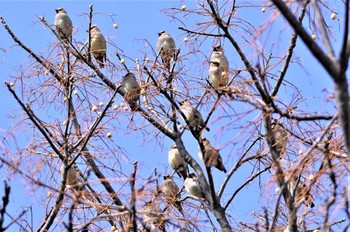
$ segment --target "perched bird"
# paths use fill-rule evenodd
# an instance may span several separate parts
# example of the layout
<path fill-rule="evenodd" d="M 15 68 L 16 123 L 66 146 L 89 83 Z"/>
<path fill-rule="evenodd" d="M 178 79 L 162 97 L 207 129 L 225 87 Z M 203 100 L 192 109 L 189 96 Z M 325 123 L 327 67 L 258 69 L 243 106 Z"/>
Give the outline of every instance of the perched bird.
<path fill-rule="evenodd" d="M 163 62 L 167 68 L 170 68 L 170 61 L 173 56 L 174 58 L 175 50 L 176 48 L 174 39 L 170 36 L 170 34 L 165 31 L 161 31 L 158 33 L 159 37 L 157 43 L 157 49 L 159 53 L 160 51 L 160 55 Z"/>
<path fill-rule="evenodd" d="M 170 175 L 165 175 L 164 178 L 164 180 L 161 185 L 160 188 L 163 195 L 167 200 L 169 204 L 174 204 L 175 207 L 181 212 L 183 212 L 181 204 L 178 200 L 179 196 L 178 194 L 179 192 L 179 188 L 175 182 L 172 179 Z"/>
<path fill-rule="evenodd" d="M 201 114 L 190 102 L 188 99 L 186 99 L 181 102 L 180 103 L 181 107 L 180 108 L 189 123 L 189 126 L 198 132 L 200 132 L 204 129 L 208 130 L 206 131 L 210 131 L 210 130 L 205 124 Z"/>
<path fill-rule="evenodd" d="M 72 189 L 76 191 L 81 192 L 84 188 L 84 187 L 79 178 L 80 177 L 79 172 L 73 164 L 68 170 L 67 172 L 66 185 L 67 189 Z M 60 168 L 61 175 L 63 178 L 63 173 L 66 166 L 64 165 L 66 164 L 62 164 Z M 70 158 L 69 161 L 70 163 Z"/>
<path fill-rule="evenodd" d="M 306 193 L 306 188 L 307 188 L 306 184 L 299 178 L 297 177 L 290 181 L 289 182 L 287 185 L 288 189 L 293 197 L 295 198 L 295 202 L 297 202 L 301 200 L 303 200 L 307 203 L 304 204 L 306 204 L 312 208 L 316 205 L 313 202 L 313 198 L 310 192 Z"/>
<path fill-rule="evenodd" d="M 93 25 L 90 30 L 91 40 L 90 48 L 90 52 L 92 53 L 99 64 L 100 68 L 102 68 L 104 67 L 104 63 L 106 60 L 106 48 L 107 46 L 105 38 L 96 25 Z"/>
<path fill-rule="evenodd" d="M 199 182 L 198 177 L 193 173 L 195 172 L 189 172 L 189 174 L 187 178 L 185 179 L 184 184 L 186 190 L 189 195 L 199 198 L 205 198 L 205 194 L 204 194 Z"/>
<path fill-rule="evenodd" d="M 218 84 L 219 83 L 218 87 L 227 85 L 228 82 L 229 66 L 228 60 L 223 51 L 223 47 L 222 49 L 221 45 L 216 45 L 213 47 L 213 51 L 210 58 L 210 62 L 211 64 L 214 63 L 214 66 L 218 66 L 216 65 L 219 64 L 219 70 L 221 70 L 221 75 L 218 76 L 219 78 Z M 213 86 L 217 88 L 213 82 L 212 81 Z M 210 73 L 210 67 L 209 69 L 209 75 Z M 216 69 L 213 66 L 214 70 Z"/>
<path fill-rule="evenodd" d="M 286 147 L 288 140 L 288 135 L 285 129 L 280 123 L 276 122 L 273 126 L 272 130 L 275 140 L 275 144 L 272 146 L 275 146 L 277 148 L 278 154 L 284 154 L 286 151 Z"/>
<path fill-rule="evenodd" d="M 121 84 L 121 85 L 119 90 L 122 95 L 126 101 L 131 105 L 129 106 L 134 106 L 135 104 L 139 99 L 141 90 L 139 85 L 134 74 L 132 73 L 127 73 L 123 78 Z"/>
<path fill-rule="evenodd" d="M 64 8 L 58 8 L 54 10 L 56 10 L 56 14 L 54 22 L 54 26 L 56 27 L 56 31 L 60 38 L 64 41 L 68 39 L 70 42 L 72 38 L 72 28 L 73 30 L 72 22 L 70 18 Z"/>
<path fill-rule="evenodd" d="M 209 69 L 209 73 L 208 75 L 210 83 L 212 84 L 214 88 L 217 88 L 221 86 L 225 85 L 227 84 L 221 83 L 223 79 L 222 76 L 222 70 L 219 68 L 220 64 L 219 62 L 215 61 L 210 61 Z"/>
<path fill-rule="evenodd" d="M 66 185 L 67 189 L 74 189 L 78 191 L 82 190 L 82 184 L 79 179 L 80 176 L 78 170 L 77 171 L 74 165 L 72 165 L 67 172 Z M 65 169 L 65 164 L 62 164 L 60 168 L 61 176 L 63 176 L 63 173 Z"/>
<path fill-rule="evenodd" d="M 94 201 L 94 197 L 87 191 L 82 181 L 79 179 L 80 177 L 79 169 L 74 164 L 68 169 L 67 173 L 66 182 L 66 189 L 70 189 L 74 191 L 77 195 L 81 196 L 83 199 L 91 201 Z M 63 178 L 63 175 L 66 165 L 63 163 L 60 168 L 61 177 Z M 71 161 L 70 157 L 69 159 L 68 157 L 68 163 L 72 162 Z"/>
<path fill-rule="evenodd" d="M 165 220 L 166 220 L 165 216 L 164 211 L 159 208 L 152 200 L 148 201 L 147 201 L 143 209 L 143 211 L 145 218 L 145 222 L 154 226 L 158 228 L 162 231 L 166 231 L 165 226 Z"/>
<path fill-rule="evenodd" d="M 186 179 L 187 175 L 188 165 L 187 163 L 181 155 L 175 143 L 171 148 L 168 153 L 168 162 L 169 164 L 174 170 L 175 171 L 185 179 Z"/>
<path fill-rule="evenodd" d="M 226 173 L 227 171 L 224 166 L 223 163 L 221 155 L 220 155 L 218 150 L 214 148 L 206 138 L 201 138 L 204 148 L 204 156 L 203 154 L 200 147 L 198 147 L 198 153 L 199 157 L 204 163 L 206 167 L 216 167 L 217 169 Z"/>

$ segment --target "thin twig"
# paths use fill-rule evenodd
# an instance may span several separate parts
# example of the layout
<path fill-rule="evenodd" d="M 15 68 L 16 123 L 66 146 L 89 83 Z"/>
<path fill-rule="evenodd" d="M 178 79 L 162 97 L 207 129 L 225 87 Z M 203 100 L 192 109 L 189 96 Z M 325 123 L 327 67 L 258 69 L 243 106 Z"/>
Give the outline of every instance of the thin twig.
<path fill-rule="evenodd" d="M 257 157 L 255 156 L 250 157 L 250 159 L 246 159 L 246 161 L 243 161 L 243 158 L 247 155 L 250 150 L 258 141 L 262 139 L 262 138 L 260 135 L 259 137 L 255 139 L 252 143 L 242 155 L 238 161 L 236 163 L 231 169 L 228 173 L 223 182 L 218 192 L 218 195 L 219 199 L 221 198 L 226 186 L 228 182 L 231 178 L 235 172 L 243 163 L 252 159 L 254 159 Z"/>
<path fill-rule="evenodd" d="M 292 56 L 295 48 L 298 36 L 298 35 L 295 31 L 292 35 L 290 40 L 290 44 L 288 48 L 288 52 L 285 58 L 284 64 L 281 71 L 277 81 L 270 95 L 272 98 L 276 95 L 284 79 L 285 75 L 287 72 L 290 62 Z M 298 20 L 300 23 L 301 24 L 303 19 L 305 15 L 306 9 L 309 2 L 310 1 L 305 1 L 303 6 L 299 17 Z"/>
<path fill-rule="evenodd" d="M 263 173 L 271 168 L 271 166 L 269 166 L 265 168 L 256 173 L 252 176 L 239 187 L 232 195 L 224 207 L 225 211 L 227 208 L 235 197 L 240 191 L 242 189 L 257 177 L 259 176 Z"/>
<path fill-rule="evenodd" d="M 130 180 L 131 192 L 130 207 L 132 226 L 132 231 L 136 232 L 137 231 L 136 216 L 136 209 L 135 205 L 136 199 L 136 193 L 135 189 L 136 173 L 137 169 L 138 161 L 135 161 L 134 164 L 134 169 L 132 173 L 131 174 Z"/>
<path fill-rule="evenodd" d="M 325 26 L 324 16 L 322 14 L 318 6 L 318 4 L 316 0 L 312 0 L 312 3 L 314 7 L 315 12 L 317 16 L 319 26 L 318 28 L 320 29 L 323 41 L 325 45 L 328 55 L 331 59 L 334 59 L 335 57 L 334 51 L 330 42 L 326 27 Z"/>

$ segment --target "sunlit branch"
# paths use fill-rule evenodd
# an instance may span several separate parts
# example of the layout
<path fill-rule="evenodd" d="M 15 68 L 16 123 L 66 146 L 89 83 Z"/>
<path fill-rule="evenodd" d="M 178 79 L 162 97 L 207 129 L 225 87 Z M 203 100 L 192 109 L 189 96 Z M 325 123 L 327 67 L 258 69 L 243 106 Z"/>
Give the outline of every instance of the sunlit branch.
<path fill-rule="evenodd" d="M 294 166 L 298 167 L 302 167 L 303 165 L 312 153 L 312 152 L 320 143 L 328 132 L 338 116 L 338 114 L 335 114 L 333 117 L 323 130 L 321 134 L 318 137 L 313 143 L 309 149 L 304 153 L 303 152 L 303 156 L 299 162 Z M 297 171 L 297 169 L 295 169 L 288 175 L 293 176 Z"/>
<path fill-rule="evenodd" d="M 191 34 L 201 35 L 206 36 L 217 37 L 215 38 L 220 37 L 224 37 L 224 35 L 218 34 L 213 34 L 204 32 L 200 32 L 192 30 L 190 30 L 186 28 L 182 27 L 178 27 L 179 30 L 182 30 Z"/>
<path fill-rule="evenodd" d="M 334 51 L 331 45 L 325 24 L 324 17 L 319 9 L 317 1 L 313 0 L 311 0 L 314 7 L 315 12 L 317 16 L 319 26 L 318 28 L 320 29 L 323 41 L 325 45 L 328 55 L 329 58 L 334 59 L 335 59 L 335 56 Z"/>
<path fill-rule="evenodd" d="M 33 115 L 33 112 L 30 110 L 29 105 L 27 106 L 21 101 L 15 92 L 11 87 L 10 84 L 5 81 L 5 84 L 10 92 L 26 113 L 30 119 L 36 127 L 42 134 L 55 152 L 61 159 L 64 159 L 64 157 L 60 151 L 60 149 L 56 147 L 56 146 L 52 140 L 51 141 L 50 136 L 44 128 L 46 127 L 42 125 L 41 124 L 39 120 L 39 123 Z"/>
<path fill-rule="evenodd" d="M 345 14 L 343 38 L 340 55 L 340 72 L 345 74 L 346 69 L 347 71 L 349 59 L 350 53 L 350 44 L 349 25 L 350 15 L 349 11 L 350 7 L 350 1 L 348 0 L 346 0 L 345 7 Z"/>
<path fill-rule="evenodd" d="M 272 98 L 277 95 L 279 89 L 283 81 L 289 67 L 290 62 L 295 48 L 298 36 L 299 35 L 295 32 L 294 32 L 291 37 L 290 41 L 290 45 L 289 45 L 287 54 L 285 58 L 284 64 L 281 71 L 277 81 L 272 91 L 271 91 L 270 95 Z M 309 2 L 310 1 L 305 1 L 304 3 L 299 17 L 298 20 L 300 23 L 301 24 L 303 19 L 305 15 L 306 9 Z"/>
<path fill-rule="evenodd" d="M 136 178 L 136 174 L 138 162 L 136 160 L 134 163 L 134 169 L 132 173 L 131 174 L 130 180 L 129 180 L 131 188 L 130 208 L 131 214 L 130 212 L 131 217 L 132 227 L 132 231 L 136 232 L 137 231 L 136 216 L 136 206 L 135 208 L 136 196 L 135 186 Z"/>
<path fill-rule="evenodd" d="M 4 230 L 4 225 L 3 227 L 5 213 L 6 211 L 6 207 L 8 206 L 9 202 L 10 193 L 11 187 L 6 183 L 8 182 L 4 181 L 4 187 L 5 191 L 4 192 L 4 196 L 2 198 L 2 207 L 0 207 L 0 229 L 3 230 Z"/>
<path fill-rule="evenodd" d="M 284 2 L 277 0 L 271 0 L 274 4 L 291 25 L 295 31 L 301 38 L 314 56 L 315 56 L 331 76 L 334 79 L 338 77 L 339 75 L 338 65 L 336 64 L 335 60 L 333 60 L 325 54 L 322 50 L 306 31 L 298 21 L 295 17 L 294 15 L 286 5 Z"/>
<path fill-rule="evenodd" d="M 257 177 L 261 175 L 263 173 L 271 168 L 271 166 L 267 166 L 267 167 L 261 170 L 257 173 L 256 173 L 252 176 L 246 181 L 235 191 L 227 202 L 225 206 L 224 207 L 225 211 L 227 208 L 235 197 L 240 191 L 241 190 L 252 181 Z"/>
<path fill-rule="evenodd" d="M 3 18 L 3 17 L 0 16 L 0 20 L 5 28 L 6 30 L 15 42 L 27 52 L 38 62 L 44 67 L 48 70 L 49 70 L 52 75 L 60 82 L 62 81 L 62 78 L 49 66 L 49 62 L 47 62 L 42 59 L 38 56 L 30 49 L 23 44 L 13 33 Z"/>
<path fill-rule="evenodd" d="M 228 29 L 228 26 L 224 24 L 224 23 L 220 17 L 217 13 L 213 4 L 211 0 L 207 0 L 208 3 L 212 12 L 214 18 L 218 26 L 224 31 L 225 35 L 224 35 L 231 43 L 236 50 L 247 69 L 247 70 L 251 76 L 255 86 L 259 92 L 263 100 L 267 103 L 272 103 L 271 99 L 267 93 L 266 93 L 261 85 L 258 80 L 257 76 L 256 76 L 254 68 L 253 68 L 238 44 L 235 40 L 230 33 Z"/>
<path fill-rule="evenodd" d="M 272 232 L 274 231 L 278 216 L 280 207 L 280 202 L 282 195 L 283 189 L 281 189 L 275 204 L 274 212 L 273 216 L 272 221 L 268 230 L 268 232 Z M 286 188 L 286 186 L 281 187 L 284 188 Z"/>
<path fill-rule="evenodd" d="M 220 199 L 224 191 L 226 186 L 233 175 L 239 167 L 241 167 L 242 164 L 253 159 L 259 158 L 255 155 L 244 160 L 243 159 L 254 146 L 258 141 L 262 139 L 262 138 L 260 135 L 259 137 L 255 139 L 252 143 L 247 149 L 241 156 L 234 166 L 231 169 L 228 173 L 223 182 L 218 192 L 218 195 L 219 199 Z"/>
<path fill-rule="evenodd" d="M 93 9 L 93 4 L 90 4 L 89 9 L 89 21 L 88 36 L 88 61 L 91 62 L 91 51 L 90 53 L 91 47 L 91 29 L 92 25 Z"/>
<path fill-rule="evenodd" d="M 284 178 L 285 174 L 279 159 L 280 155 L 277 148 L 277 147 L 273 145 L 277 143 L 276 142 L 274 135 L 272 131 L 271 121 L 271 117 L 270 115 L 266 115 L 264 120 L 265 124 L 266 135 L 266 139 L 269 146 L 272 159 L 273 167 L 276 177 L 278 185 L 281 188 L 282 194 L 288 210 L 288 226 L 291 231 L 297 231 L 297 220 L 296 211 L 294 205 L 294 199 L 289 190 L 285 187 L 287 184 Z"/>

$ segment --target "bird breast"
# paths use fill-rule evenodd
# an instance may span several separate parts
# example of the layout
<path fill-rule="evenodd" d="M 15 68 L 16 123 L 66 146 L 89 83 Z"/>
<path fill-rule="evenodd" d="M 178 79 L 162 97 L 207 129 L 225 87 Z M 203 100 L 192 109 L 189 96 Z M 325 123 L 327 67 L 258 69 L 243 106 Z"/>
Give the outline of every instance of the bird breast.
<path fill-rule="evenodd" d="M 63 34 L 68 38 L 71 36 L 72 32 L 72 24 L 70 18 L 64 13 L 57 13 L 55 19 L 55 26 L 60 28 L 60 32 L 58 29 L 58 32 L 61 38 L 64 38 Z"/>
<path fill-rule="evenodd" d="M 95 32 L 91 37 L 91 51 L 95 53 L 105 54 L 106 52 L 106 42 L 103 36 L 100 32 Z"/>
<path fill-rule="evenodd" d="M 227 58 L 222 51 L 214 51 L 211 56 L 210 61 L 214 62 L 218 62 L 220 65 L 220 69 L 227 70 L 229 69 L 229 64 Z"/>
<path fill-rule="evenodd" d="M 209 73 L 209 77 L 210 81 L 216 89 L 220 84 L 220 82 L 222 75 L 222 71 L 218 68 L 220 67 L 214 66 L 210 66 Z"/>
<path fill-rule="evenodd" d="M 179 191 L 179 189 L 175 182 L 171 180 L 167 180 L 169 181 L 165 181 L 162 186 L 162 191 L 165 196 L 165 197 L 170 198 L 175 198 L 175 197 Z"/>
<path fill-rule="evenodd" d="M 190 123 L 194 120 L 194 111 L 192 107 L 190 106 L 185 106 L 181 107 L 182 112 L 183 112 L 187 119 Z"/>
<path fill-rule="evenodd" d="M 194 181 L 193 178 L 187 178 L 185 181 L 185 188 L 186 190 L 189 194 L 197 197 L 200 198 L 202 197 L 202 192 L 198 182 Z"/>
<path fill-rule="evenodd" d="M 185 161 L 184 160 L 177 149 L 171 149 L 168 154 L 168 161 L 170 165 L 173 169 L 178 169 L 178 167 L 182 165 Z"/>

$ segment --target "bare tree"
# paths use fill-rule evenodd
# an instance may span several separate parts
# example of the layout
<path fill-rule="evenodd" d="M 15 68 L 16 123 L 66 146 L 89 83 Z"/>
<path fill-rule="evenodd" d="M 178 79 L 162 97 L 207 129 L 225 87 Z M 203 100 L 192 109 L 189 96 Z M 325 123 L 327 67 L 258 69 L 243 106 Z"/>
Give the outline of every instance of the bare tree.
<path fill-rule="evenodd" d="M 2 141 L 10 141 L 15 129 L 31 127 L 32 139 L 15 154 L 4 146 L 1 162 L 37 187 L 47 189 L 50 193 L 45 203 L 48 211 L 43 215 L 40 227 L 27 230 L 49 231 L 55 228 L 86 231 L 105 230 L 110 227 L 114 231 L 151 231 L 162 230 L 201 231 L 205 230 L 236 231 L 283 231 L 348 230 L 350 223 L 347 177 L 349 173 L 350 124 L 347 73 L 350 53 L 349 20 L 349 0 L 337 2 L 338 12 L 331 11 L 326 1 L 217 1 L 208 0 L 198 2 L 194 8 L 180 6 L 164 9 L 164 13 L 179 24 L 178 30 L 185 38 L 182 43 L 165 32 L 158 33 L 167 38 L 168 42 L 155 43 L 141 49 L 144 58 L 132 61 L 124 49 L 107 47 L 107 60 L 104 46 L 97 43 L 105 37 L 92 32 L 94 15 L 93 6 L 89 7 L 86 41 L 67 38 L 60 27 L 53 28 L 43 16 L 38 19 L 58 37 L 44 53 L 36 52 L 18 38 L 4 19 L 0 17 L 1 23 L 15 43 L 29 54 L 27 67 L 19 70 L 20 75 L 5 84 L 25 116 Z M 135 161 L 128 174 L 120 163 L 126 152 L 118 143 L 118 136 L 125 133 L 142 136 L 145 144 L 154 138 L 160 148 L 166 139 L 172 142 L 170 163 L 162 169 L 155 167 L 146 179 L 139 172 L 139 163 Z M 309 57 L 318 61 L 334 82 L 334 92 L 303 92 L 304 85 L 294 77 L 300 68 L 317 82 L 321 77 L 314 77 L 308 62 Z M 256 198 L 264 199 L 252 211 L 238 212 L 242 215 L 252 213 L 244 219 L 236 219 L 234 202 L 237 196 L 253 192 Z M 161 175 L 169 182 L 173 178 L 180 187 L 178 193 L 164 194 Z M 305 45 L 312 56 L 303 53 L 304 65 L 300 65 L 301 58 L 296 49 Z M 189 140 L 197 147 L 201 160 L 191 153 L 187 144 Z M 335 51 L 336 40 L 334 34 L 341 34 L 341 44 L 338 57 Z M 262 22 L 253 17 L 258 13 L 269 16 Z M 337 19 L 339 29 L 336 33 L 329 24 Z M 220 170 L 226 173 L 224 179 L 218 178 Z M 314 106 L 313 98 L 324 99 Z M 124 98 L 122 104 L 116 104 L 116 98 Z M 290 37 L 288 44 L 280 38 Z M 28 228 L 19 222 L 20 228 Z M 5 199 L 1 219 L 6 205 Z M 178 179 L 175 173 L 182 173 Z"/>

